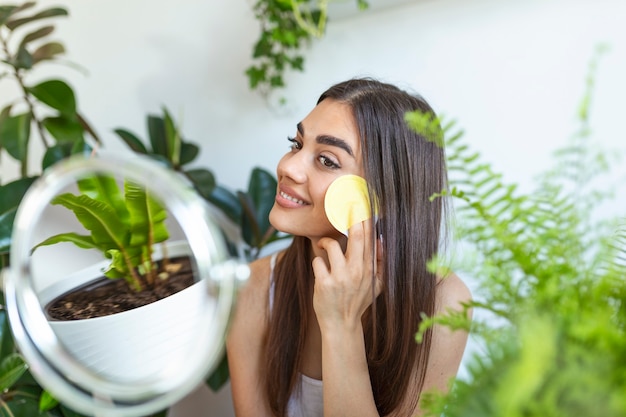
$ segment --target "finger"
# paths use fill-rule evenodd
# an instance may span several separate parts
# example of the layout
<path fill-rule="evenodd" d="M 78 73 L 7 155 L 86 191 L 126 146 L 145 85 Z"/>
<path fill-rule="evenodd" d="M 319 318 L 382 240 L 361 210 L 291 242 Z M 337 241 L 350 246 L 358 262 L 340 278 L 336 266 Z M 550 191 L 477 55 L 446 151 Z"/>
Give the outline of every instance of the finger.
<path fill-rule="evenodd" d="M 356 261 L 361 262 L 365 261 L 365 241 L 366 237 L 365 230 L 365 223 L 369 221 L 365 220 L 367 221 L 359 222 L 350 227 L 348 234 L 348 239 L 346 251 L 346 258 Z"/>
<path fill-rule="evenodd" d="M 337 240 L 330 238 L 321 238 L 318 242 L 318 247 L 322 249 L 326 252 L 328 260 L 328 267 L 331 272 L 335 268 L 342 267 L 345 263 L 345 258 L 340 244 Z"/>

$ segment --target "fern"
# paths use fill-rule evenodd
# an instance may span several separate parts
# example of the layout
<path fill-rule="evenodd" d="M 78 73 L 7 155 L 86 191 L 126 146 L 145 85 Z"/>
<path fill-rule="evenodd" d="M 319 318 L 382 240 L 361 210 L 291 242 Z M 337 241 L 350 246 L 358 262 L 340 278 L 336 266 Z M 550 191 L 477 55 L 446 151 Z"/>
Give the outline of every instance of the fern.
<path fill-rule="evenodd" d="M 611 198 L 612 190 L 599 187 L 600 181 L 611 169 L 609 158 L 590 143 L 589 108 L 593 83 L 592 73 L 579 112 L 579 127 L 567 145 L 554 154 L 555 163 L 551 169 L 537 178 L 537 188 L 523 194 L 515 184 L 510 184 L 462 140 L 463 132 L 452 122 L 441 123 L 444 134 L 450 175 L 450 187 L 431 198 L 454 198 L 458 202 L 455 235 L 464 251 L 461 261 L 447 266 L 476 280 L 479 288 L 474 300 L 467 307 L 482 311 L 471 325 L 473 336 L 481 350 L 469 358 L 467 380 L 456 380 L 450 393 L 445 396 L 434 393 L 426 394 L 424 405 L 432 416 L 499 416 L 516 417 L 588 415 L 626 416 L 626 294 L 626 221 L 597 219 L 593 211 L 598 204 Z M 446 325 L 454 329 L 467 328 L 462 316 L 448 314 L 425 319 L 417 337 L 434 324 Z M 597 56 L 592 62 L 590 73 L 595 69 Z"/>

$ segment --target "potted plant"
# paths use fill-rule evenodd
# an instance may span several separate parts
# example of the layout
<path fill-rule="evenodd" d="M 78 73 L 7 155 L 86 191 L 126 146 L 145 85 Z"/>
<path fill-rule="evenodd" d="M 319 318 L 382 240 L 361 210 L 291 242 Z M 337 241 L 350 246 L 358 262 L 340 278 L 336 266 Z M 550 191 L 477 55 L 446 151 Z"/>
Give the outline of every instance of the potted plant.
<path fill-rule="evenodd" d="M 31 75 L 41 66 L 55 61 L 66 50 L 61 43 L 51 38 L 55 28 L 48 22 L 68 14 L 66 9 L 58 7 L 37 10 L 35 2 L 27 2 L 20 6 L 0 5 L 0 21 L 1 65 L 8 70 L 0 74 L 0 82 L 15 80 L 20 94 L 0 111 L 0 145 L 19 166 L 18 179 L 0 185 L 0 259 L 2 267 L 8 266 L 13 219 L 22 197 L 41 171 L 74 153 L 87 153 L 101 144 L 94 130 L 79 112 L 73 90 L 65 81 L 55 78 L 33 84 Z M 264 211 L 269 210 L 268 201 L 273 201 L 276 183 L 272 175 L 260 168 L 255 168 L 251 174 L 249 190 L 235 193 L 216 184 L 211 170 L 196 167 L 187 168 L 200 152 L 198 146 L 182 139 L 168 112 L 164 108 L 162 116 L 149 115 L 150 150 L 123 128 L 116 131 L 134 151 L 148 154 L 185 177 L 201 196 L 209 200 L 233 223 L 233 237 L 230 241 L 234 252 L 252 259 L 266 243 L 281 237 L 266 224 Z M 0 402 L 3 408 L 32 415 L 39 413 L 70 416 L 79 415 L 57 401 L 41 388 L 29 373 L 27 365 L 15 347 L 5 312 L 0 308 L 0 319 L 2 326 L 0 349 Z M 29 149 L 36 145 L 32 139 L 39 137 L 44 151 L 39 169 L 35 170 L 29 164 Z M 225 359 L 215 373 L 209 376 L 210 385 L 217 390 L 228 378 Z"/>
<path fill-rule="evenodd" d="M 423 400 L 430 416 L 508 416 L 626 416 L 626 280 L 626 214 L 621 207 L 617 218 L 603 218 L 595 213 L 594 209 L 611 200 L 611 189 L 606 189 L 606 174 L 610 172 L 610 156 L 590 142 L 589 114 L 593 74 L 588 77 L 588 89 L 579 110 L 580 127 L 568 145 L 556 152 L 554 168 L 541 175 L 535 189 L 523 194 L 515 184 L 504 184 L 502 176 L 461 140 L 462 134 L 449 122 L 446 127 L 451 187 L 433 198 L 451 195 L 460 203 L 455 231 L 464 251 L 460 259 L 453 259 L 452 268 L 476 281 L 474 301 L 466 307 L 474 309 L 474 321 L 471 325 L 473 345 L 466 367 L 468 374 L 454 380 L 449 394 L 427 393 Z M 427 319 L 417 335 L 435 323 L 470 330 L 470 324 L 463 314 L 446 314 Z M 597 55 L 592 62 L 592 70 L 596 67 Z M 451 266 L 440 261 L 432 265 Z"/>

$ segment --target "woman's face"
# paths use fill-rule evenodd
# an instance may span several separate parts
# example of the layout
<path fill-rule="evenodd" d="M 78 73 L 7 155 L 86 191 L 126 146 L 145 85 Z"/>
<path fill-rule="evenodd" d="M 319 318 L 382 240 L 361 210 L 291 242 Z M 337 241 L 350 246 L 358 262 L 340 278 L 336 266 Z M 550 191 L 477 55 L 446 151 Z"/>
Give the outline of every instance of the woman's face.
<path fill-rule="evenodd" d="M 279 162 L 277 168 L 278 189 L 275 203 L 270 213 L 270 222 L 276 229 L 293 235 L 304 236 L 314 239 L 325 236 L 340 237 L 340 233 L 334 229 L 328 220 L 324 208 L 324 197 L 327 189 L 334 179 L 347 174 L 363 175 L 361 149 L 357 128 L 350 109 L 347 105 L 331 99 L 325 99 L 314 108 L 297 126 L 296 136 L 290 139 L 292 143 L 291 149 Z"/>

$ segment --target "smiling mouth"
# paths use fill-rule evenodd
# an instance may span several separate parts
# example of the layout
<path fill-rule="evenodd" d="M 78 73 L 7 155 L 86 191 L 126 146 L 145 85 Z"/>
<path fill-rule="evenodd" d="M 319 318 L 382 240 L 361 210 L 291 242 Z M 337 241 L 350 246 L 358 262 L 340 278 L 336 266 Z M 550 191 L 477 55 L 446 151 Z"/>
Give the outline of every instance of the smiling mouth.
<path fill-rule="evenodd" d="M 287 194 L 281 191 L 279 195 L 287 200 L 291 201 L 300 205 L 306 205 L 307 203 L 300 199 L 298 199 Z"/>

